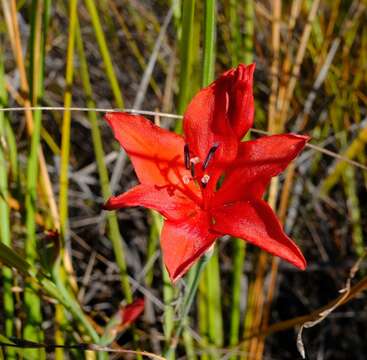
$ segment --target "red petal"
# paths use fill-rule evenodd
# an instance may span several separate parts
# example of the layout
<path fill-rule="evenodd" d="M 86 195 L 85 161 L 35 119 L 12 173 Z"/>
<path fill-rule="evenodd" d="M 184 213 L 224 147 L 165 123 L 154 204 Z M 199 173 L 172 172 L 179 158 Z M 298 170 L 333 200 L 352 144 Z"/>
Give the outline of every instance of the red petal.
<path fill-rule="evenodd" d="M 125 306 L 121 311 L 122 325 L 127 325 L 132 323 L 136 321 L 136 320 L 141 314 L 144 310 L 144 307 L 145 303 L 144 298 L 140 298 L 138 299 L 137 299 L 132 303 Z"/>
<path fill-rule="evenodd" d="M 186 216 L 188 212 L 199 208 L 197 204 L 192 201 L 191 199 L 176 188 L 168 186 L 169 187 L 161 187 L 149 185 L 138 185 L 126 192 L 115 197 L 111 197 L 103 207 L 104 209 L 109 210 L 119 209 L 120 208 L 134 206 L 141 206 L 155 210 L 161 213 L 165 217 L 171 220 L 179 220 Z"/>
<path fill-rule="evenodd" d="M 168 271 L 170 278 L 174 282 L 184 275 L 189 268 L 214 242 L 216 235 L 211 234 L 209 231 L 210 218 L 206 213 L 193 211 L 185 220 L 179 222 L 165 221 L 161 236 L 161 244 L 163 255 L 163 259 Z"/>
<path fill-rule="evenodd" d="M 247 66 L 240 64 L 233 73 L 233 75 L 229 99 L 229 104 L 228 108 L 229 118 L 232 127 L 237 136 L 240 140 L 253 125 L 254 111 L 253 84 L 253 76 L 255 69 L 255 63 Z"/>
<path fill-rule="evenodd" d="M 199 92 L 191 101 L 184 115 L 184 125 L 185 139 L 188 143 L 193 156 L 198 156 L 203 162 L 210 149 L 213 145 L 219 145 L 215 155 L 215 161 L 223 167 L 235 158 L 237 151 L 238 142 L 252 125 L 254 108 L 253 100 L 252 87 L 253 73 L 255 68 L 254 64 L 247 66 L 241 64 L 236 68 L 226 72 L 210 85 Z"/>
<path fill-rule="evenodd" d="M 289 163 L 293 160 L 304 147 L 310 137 L 292 134 L 283 134 L 281 135 L 265 136 L 256 140 L 244 142 L 240 144 L 237 157 L 232 166 L 227 170 L 224 182 L 216 194 L 212 206 L 218 206 L 230 202 L 255 198 L 261 198 L 272 177 L 277 175 L 286 168 Z"/>
<path fill-rule="evenodd" d="M 202 163 L 204 161 L 211 147 L 215 145 L 219 145 L 218 149 L 213 160 L 220 161 L 230 160 L 235 158 L 237 151 L 237 139 L 230 125 L 227 114 L 228 98 L 227 90 L 224 75 L 209 86 L 199 91 L 191 101 L 184 115 L 184 127 L 185 139 L 189 146 L 190 152 L 192 157 L 199 157 Z"/>
<path fill-rule="evenodd" d="M 269 205 L 265 202 L 261 200 L 252 200 L 254 201 L 239 202 L 224 206 L 215 210 L 213 215 L 216 221 L 212 228 L 220 233 L 230 235 L 241 238 L 261 248 L 266 251 L 283 259 L 293 264 L 300 269 L 304 270 L 306 266 L 306 262 L 301 252 L 294 242 L 284 233 L 278 220 Z"/>
<path fill-rule="evenodd" d="M 153 185 L 161 185 L 182 183 L 182 176 L 191 174 L 185 169 L 183 161 L 184 142 L 182 137 L 159 127 L 143 117 L 124 113 L 106 113 L 105 118 L 111 126 L 115 136 L 130 157 L 135 169 L 137 175 L 141 183 Z"/>

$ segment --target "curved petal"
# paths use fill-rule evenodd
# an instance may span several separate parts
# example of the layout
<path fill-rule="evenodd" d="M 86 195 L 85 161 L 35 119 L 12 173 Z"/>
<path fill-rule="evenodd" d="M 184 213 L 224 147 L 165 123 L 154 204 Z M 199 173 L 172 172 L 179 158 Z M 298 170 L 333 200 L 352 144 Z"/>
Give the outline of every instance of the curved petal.
<path fill-rule="evenodd" d="M 121 320 L 123 326 L 127 326 L 135 322 L 139 316 L 143 313 L 145 305 L 145 301 L 144 298 L 138 298 L 131 303 L 126 305 L 125 307 L 120 310 Z"/>
<path fill-rule="evenodd" d="M 197 212 L 192 214 L 184 220 L 178 222 L 166 221 L 163 227 L 161 237 L 161 246 L 163 255 L 163 259 L 171 279 L 174 282 L 184 275 L 191 266 L 215 241 L 216 235 L 209 232 L 210 217 L 204 212 Z"/>
<path fill-rule="evenodd" d="M 215 195 L 212 205 L 215 207 L 227 203 L 255 198 L 261 198 L 272 177 L 277 175 L 286 168 L 289 163 L 293 160 L 304 147 L 309 138 L 308 136 L 304 136 L 292 134 L 280 134 L 282 135 L 265 136 L 256 140 L 244 142 L 240 144 L 237 157 L 233 164 L 227 171 L 222 185 Z"/>
<path fill-rule="evenodd" d="M 219 145 L 215 155 L 215 160 L 220 161 L 226 161 L 226 159 L 234 159 L 237 152 L 237 139 L 230 125 L 227 114 L 228 100 L 225 78 L 224 75 L 207 87 L 199 91 L 191 101 L 186 110 L 183 122 L 185 140 L 189 146 L 191 157 L 198 157 L 203 163 L 212 146 Z"/>
<path fill-rule="evenodd" d="M 219 145 L 215 155 L 215 162 L 222 163 L 220 167 L 225 167 L 228 163 L 234 159 L 236 155 L 238 142 L 244 135 L 252 125 L 254 109 L 252 89 L 253 73 L 255 68 L 254 64 L 247 66 L 241 64 L 236 69 L 232 69 L 224 73 L 215 81 L 207 87 L 201 90 L 191 101 L 184 115 L 184 127 L 185 139 L 189 146 L 193 156 L 198 156 L 203 163 L 212 146 Z"/>
<path fill-rule="evenodd" d="M 189 176 L 191 174 L 184 168 L 184 142 L 182 137 L 174 133 L 158 127 L 148 120 L 141 116 L 124 113 L 106 113 L 105 118 L 113 130 L 115 137 L 130 157 L 137 175 L 141 183 L 153 185 L 182 184 L 182 177 L 185 175 Z"/>
<path fill-rule="evenodd" d="M 230 92 L 230 100 L 228 110 L 230 123 L 239 140 L 243 138 L 243 137 L 252 126 L 254 118 L 254 108 L 253 85 L 253 76 L 255 69 L 255 63 L 247 66 L 240 64 L 233 73 L 233 79 L 231 79 L 232 84 Z"/>
<path fill-rule="evenodd" d="M 306 262 L 300 250 L 294 242 L 284 233 L 278 220 L 269 205 L 265 202 L 261 200 L 253 200 L 255 201 L 239 202 L 224 206 L 215 210 L 213 214 L 215 219 L 215 223 L 212 228 L 219 233 L 226 234 L 241 238 L 257 246 L 266 251 L 283 259 L 304 270 L 306 266 Z"/>
<path fill-rule="evenodd" d="M 160 187 L 152 185 L 139 185 L 118 196 L 109 198 L 103 208 L 107 210 L 112 210 L 126 207 L 137 206 L 141 206 L 156 210 L 169 220 L 179 220 L 189 216 L 187 215 L 199 209 L 198 205 L 194 203 L 191 199 L 176 188 L 172 187 Z"/>

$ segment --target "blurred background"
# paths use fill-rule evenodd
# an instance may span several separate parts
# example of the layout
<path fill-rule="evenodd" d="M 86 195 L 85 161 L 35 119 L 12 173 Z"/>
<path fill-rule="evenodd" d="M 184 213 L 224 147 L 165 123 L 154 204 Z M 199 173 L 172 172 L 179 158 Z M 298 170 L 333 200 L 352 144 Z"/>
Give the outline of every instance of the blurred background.
<path fill-rule="evenodd" d="M 0 285 L 0 341 L 5 342 L 14 337 L 38 342 L 74 344 L 96 341 L 103 334 L 110 336 L 111 346 L 145 350 L 159 355 L 172 338 L 172 325 L 178 317 L 185 280 L 172 287 L 162 266 L 159 245 L 161 220 L 157 214 L 136 207 L 109 213 L 100 210 L 105 198 L 131 188 L 137 181 L 131 164 L 102 118 L 104 111 L 114 108 L 152 111 L 148 116 L 154 122 L 172 130 L 180 131 L 180 118 L 193 95 L 222 72 L 240 63 L 256 63 L 254 90 L 256 106 L 254 128 L 271 133 L 295 132 L 312 136 L 311 144 L 283 174 L 272 182 L 266 197 L 283 223 L 286 231 L 301 248 L 308 262 L 307 270 L 302 272 L 235 239 L 225 238 L 218 242 L 214 255 L 202 277 L 197 297 L 177 352 L 177 358 L 198 359 L 298 359 L 297 334 L 303 322 L 318 320 L 321 310 L 332 309 L 325 319 L 303 333 L 304 346 L 309 359 L 365 359 L 367 350 L 366 263 L 363 259 L 367 235 L 366 106 L 367 49 L 366 2 L 356 0 L 292 0 L 287 1 L 219 0 L 144 1 L 138 0 L 38 0 L 28 1 L 2 0 L 0 14 L 0 100 L 2 108 L 23 108 L 0 112 L 0 240 L 29 263 L 35 272 L 24 272 L 19 261 L 3 267 Z M 1 357 L 12 359 L 73 358 L 97 358 L 94 353 L 68 349 L 24 350 L 21 342 L 18 349 L 3 349 Z M 105 328 L 121 307 L 138 297 L 145 297 L 145 312 L 131 328 Z M 6 265 L 10 255 L 1 249 L 0 261 Z M 49 292 L 44 279 L 51 281 L 57 293 Z M 59 231 L 61 237 L 44 234 L 50 229 Z M 57 297 L 66 295 L 66 307 Z M 28 110 L 38 106 L 47 107 L 43 110 Z M 77 111 L 63 108 L 85 108 Z"/>

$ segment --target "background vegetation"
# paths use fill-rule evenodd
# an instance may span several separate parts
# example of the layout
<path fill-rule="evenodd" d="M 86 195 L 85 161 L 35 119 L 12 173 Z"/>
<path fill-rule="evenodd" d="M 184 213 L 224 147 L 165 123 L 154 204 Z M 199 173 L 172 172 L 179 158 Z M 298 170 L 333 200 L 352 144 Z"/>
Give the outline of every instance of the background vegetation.
<path fill-rule="evenodd" d="M 186 279 L 172 287 L 162 266 L 159 251 L 160 217 L 137 208 L 108 213 L 101 211 L 101 205 L 109 195 L 129 189 L 136 181 L 131 165 L 102 119 L 103 111 L 114 108 L 156 111 L 150 118 L 162 126 L 181 131 L 180 115 L 195 92 L 223 71 L 238 64 L 255 62 L 256 129 L 274 133 L 290 131 L 309 134 L 317 148 L 309 147 L 283 175 L 272 182 L 266 197 L 289 233 L 302 249 L 308 261 L 307 271 L 301 272 L 238 240 L 227 238 L 220 241 L 202 277 L 196 302 L 188 318 L 176 356 L 191 359 L 296 359 L 299 355 L 296 346 L 297 331 L 304 322 L 320 320 L 320 311 L 327 309 L 324 320 L 304 332 L 304 345 L 310 359 L 365 359 L 366 350 L 366 267 L 363 257 L 367 231 L 366 111 L 367 29 L 366 3 L 362 0 L 275 0 L 269 1 L 207 0 L 203 1 L 75 0 L 64 1 L 38 0 L 1 0 L 0 104 L 1 108 L 23 108 L 0 112 L 0 257 L 1 266 L 0 297 L 0 343 L 17 343 L 18 347 L 1 347 L 0 356 L 7 359 L 81 358 L 108 358 L 105 352 L 83 352 L 77 344 L 88 343 L 122 349 L 144 350 L 159 355 L 172 340 L 175 322 L 179 317 Z M 145 315 L 132 327 L 116 337 L 117 327 L 111 320 L 123 305 L 142 295 L 146 300 Z M 22 338 L 35 343 L 77 345 L 74 349 L 53 348 L 30 349 Z M 50 229 L 60 232 L 60 238 L 45 234 Z M 90 108 L 90 111 L 75 111 L 69 107 Z M 29 109 L 36 106 L 48 107 L 42 110 Z"/>

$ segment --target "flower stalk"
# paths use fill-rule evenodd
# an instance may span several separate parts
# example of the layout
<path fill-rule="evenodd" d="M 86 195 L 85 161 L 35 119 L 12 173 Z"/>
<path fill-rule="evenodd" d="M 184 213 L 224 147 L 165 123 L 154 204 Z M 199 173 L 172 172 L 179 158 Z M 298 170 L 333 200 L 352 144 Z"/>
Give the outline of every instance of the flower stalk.
<path fill-rule="evenodd" d="M 193 269 L 192 276 L 189 276 L 189 281 L 187 286 L 185 292 L 182 309 L 179 321 L 176 328 L 169 347 L 165 352 L 164 356 L 166 359 L 170 359 L 173 357 L 183 330 L 187 322 L 187 318 L 191 308 L 198 288 L 200 277 L 206 265 L 212 256 L 214 248 L 212 246 L 199 260 L 195 267 Z"/>

